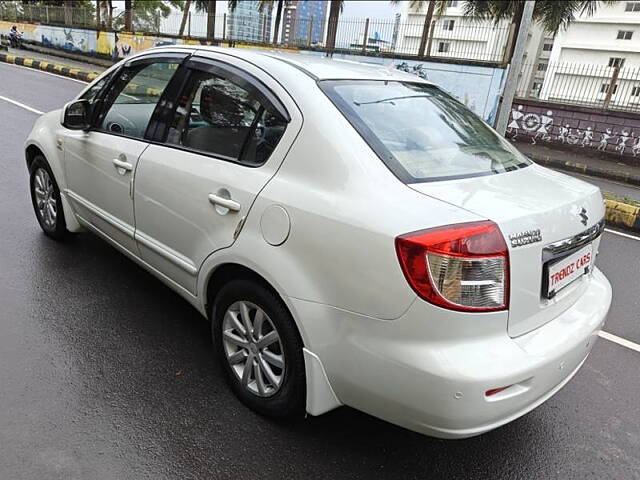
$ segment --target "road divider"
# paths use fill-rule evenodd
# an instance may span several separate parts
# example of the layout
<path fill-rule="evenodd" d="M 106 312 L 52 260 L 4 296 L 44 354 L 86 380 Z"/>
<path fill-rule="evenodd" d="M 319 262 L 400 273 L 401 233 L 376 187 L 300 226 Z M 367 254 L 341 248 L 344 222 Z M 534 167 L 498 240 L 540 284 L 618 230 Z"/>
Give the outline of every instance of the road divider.
<path fill-rule="evenodd" d="M 607 192 L 603 192 L 605 207 L 605 220 L 608 225 L 617 227 L 626 230 L 634 232 L 640 232 L 640 202 L 624 197 L 619 197 L 613 194 Z"/>
<path fill-rule="evenodd" d="M 565 161 L 543 154 L 527 152 L 527 156 L 539 164 L 550 167 L 583 174 L 615 181 L 626 183 L 631 185 L 640 186 L 640 175 L 636 175 L 626 172 L 610 169 L 596 167 L 577 162 Z"/>
<path fill-rule="evenodd" d="M 99 74 L 95 72 L 74 68 L 61 64 L 25 57 L 13 55 L 8 53 L 0 52 L 0 62 L 18 65 L 55 74 L 88 82 L 93 81 Z"/>

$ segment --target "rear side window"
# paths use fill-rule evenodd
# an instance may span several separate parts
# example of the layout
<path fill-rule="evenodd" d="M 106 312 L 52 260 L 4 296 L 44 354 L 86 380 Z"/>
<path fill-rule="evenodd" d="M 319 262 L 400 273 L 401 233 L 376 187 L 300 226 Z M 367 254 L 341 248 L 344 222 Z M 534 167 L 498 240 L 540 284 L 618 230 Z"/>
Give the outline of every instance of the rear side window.
<path fill-rule="evenodd" d="M 322 89 L 396 176 L 406 183 L 413 183 L 496 174 L 524 167 L 531 163 L 503 138 L 463 105 L 438 88 L 428 84 L 394 81 L 320 81 L 319 85 Z"/>
<path fill-rule="evenodd" d="M 235 161 L 251 166 L 258 166 L 266 162 L 284 133 L 287 122 L 248 82 L 238 82 L 215 73 L 193 70 L 169 130 L 166 142 L 190 150 L 206 153 L 225 160 Z"/>

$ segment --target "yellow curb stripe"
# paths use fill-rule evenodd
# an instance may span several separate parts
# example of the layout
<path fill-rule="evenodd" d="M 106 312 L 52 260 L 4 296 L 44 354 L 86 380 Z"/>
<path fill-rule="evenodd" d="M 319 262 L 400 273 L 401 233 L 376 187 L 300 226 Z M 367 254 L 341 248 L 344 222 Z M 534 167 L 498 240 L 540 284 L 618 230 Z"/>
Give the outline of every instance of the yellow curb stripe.
<path fill-rule="evenodd" d="M 16 56 L 14 55 L 7 55 L 6 58 L 7 63 L 15 63 Z"/>
<path fill-rule="evenodd" d="M 637 223 L 640 216 L 640 207 L 608 199 L 605 199 L 606 212 L 605 219 L 612 224 L 620 225 L 624 225 L 628 227 L 634 227 Z"/>
<path fill-rule="evenodd" d="M 30 58 L 25 58 L 23 62 L 23 66 L 29 67 L 33 67 L 32 66 L 34 60 Z"/>
<path fill-rule="evenodd" d="M 40 64 L 39 68 L 42 70 L 46 70 L 49 64 L 49 62 L 42 61 Z"/>
<path fill-rule="evenodd" d="M 80 70 L 78 69 L 69 69 L 69 71 L 70 75 L 75 76 L 77 76 L 79 74 Z"/>

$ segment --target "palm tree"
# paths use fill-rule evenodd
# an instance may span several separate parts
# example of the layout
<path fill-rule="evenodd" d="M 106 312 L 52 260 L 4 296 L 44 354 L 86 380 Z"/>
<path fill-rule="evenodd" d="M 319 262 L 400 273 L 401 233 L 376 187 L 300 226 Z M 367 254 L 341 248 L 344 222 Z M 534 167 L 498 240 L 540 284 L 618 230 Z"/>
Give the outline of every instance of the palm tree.
<path fill-rule="evenodd" d="M 203 12 L 207 12 L 207 38 L 210 40 L 214 40 L 215 36 L 215 27 L 216 5 L 216 0 L 196 0 L 196 11 Z"/>
<path fill-rule="evenodd" d="M 612 0 L 537 0 L 533 12 L 533 21 L 542 25 L 547 32 L 555 34 L 562 28 L 566 28 L 576 17 L 581 15 L 592 16 L 601 5 L 616 3 Z M 518 32 L 521 23 L 525 0 L 498 1 L 494 0 L 466 0 L 463 5 L 463 13 L 476 19 L 485 20 L 493 20 L 496 24 L 504 19 L 511 19 L 515 36 Z M 511 42 L 506 58 L 510 64 L 513 56 L 515 45 L 515 37 Z"/>
<path fill-rule="evenodd" d="M 186 0 L 185 3 L 183 14 L 180 26 L 178 35 L 183 36 L 190 10 L 191 2 L 191 0 Z"/>
<path fill-rule="evenodd" d="M 411 0 L 409 5 L 410 9 L 419 10 L 423 8 L 425 3 L 428 3 L 428 6 L 422 32 L 421 39 L 418 51 L 418 57 L 424 57 L 429 37 L 436 5 L 438 6 L 437 15 L 444 14 L 447 7 L 447 2 L 442 0 Z M 398 5 L 401 0 L 391 0 L 392 5 Z"/>
<path fill-rule="evenodd" d="M 278 44 L 278 34 L 280 27 L 283 6 L 284 0 L 277 0 L 277 6 L 275 23 L 274 27 L 273 44 Z M 272 10 L 274 5 L 274 0 L 259 0 L 259 11 L 262 13 L 264 9 Z"/>
<path fill-rule="evenodd" d="M 330 0 L 329 15 L 327 30 L 327 37 L 326 46 L 327 50 L 332 51 L 335 49 L 336 40 L 339 16 L 343 9 L 344 5 L 344 0 Z"/>
<path fill-rule="evenodd" d="M 537 0 L 533 11 L 533 21 L 542 24 L 546 31 L 555 34 L 561 28 L 565 28 L 579 15 L 592 16 L 601 4 L 613 4 L 615 0 Z M 497 24 L 502 20 L 511 20 L 514 33 L 518 32 L 522 18 L 525 0 L 464 0 L 462 7 L 464 15 L 479 20 L 492 20 Z M 418 55 L 423 57 L 435 6 L 437 6 L 437 15 L 446 13 L 447 2 L 442 0 L 412 0 L 409 6 L 413 9 L 422 9 L 425 3 L 429 3 Z M 515 38 L 510 43 L 507 59 L 510 63 L 515 47 Z M 391 0 L 392 4 L 397 5 L 399 0 Z"/>
<path fill-rule="evenodd" d="M 73 7 L 72 3 L 74 3 L 70 0 L 66 0 L 63 2 L 64 20 L 65 25 L 71 25 L 73 22 Z"/>
<path fill-rule="evenodd" d="M 124 10 L 125 8 L 124 17 L 124 30 L 128 32 L 132 32 L 132 14 L 133 0 L 124 0 Z"/>

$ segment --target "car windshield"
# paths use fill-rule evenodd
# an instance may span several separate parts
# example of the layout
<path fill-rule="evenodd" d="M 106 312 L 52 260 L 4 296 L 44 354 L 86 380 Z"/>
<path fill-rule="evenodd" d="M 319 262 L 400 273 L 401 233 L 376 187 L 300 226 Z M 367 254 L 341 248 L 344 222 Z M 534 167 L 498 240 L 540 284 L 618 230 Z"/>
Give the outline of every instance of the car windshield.
<path fill-rule="evenodd" d="M 406 183 L 413 183 L 496 174 L 524 167 L 532 163 L 462 104 L 437 87 L 428 84 L 396 81 L 379 81 L 331 80 L 318 82 L 322 89 L 396 176 Z"/>

